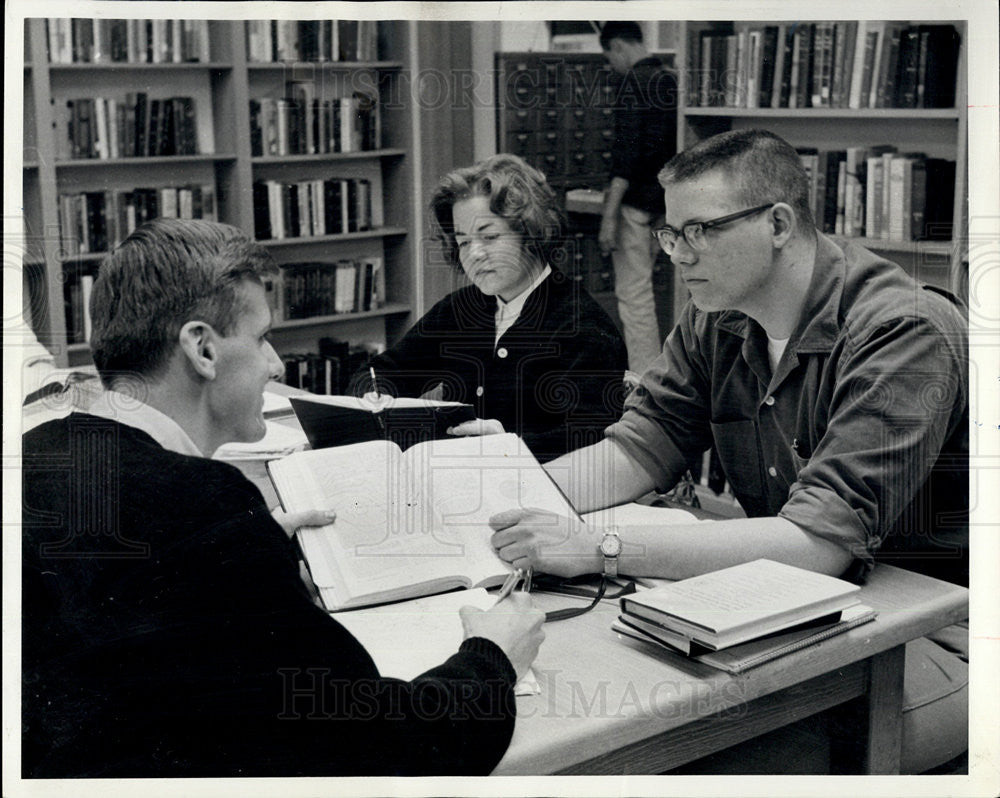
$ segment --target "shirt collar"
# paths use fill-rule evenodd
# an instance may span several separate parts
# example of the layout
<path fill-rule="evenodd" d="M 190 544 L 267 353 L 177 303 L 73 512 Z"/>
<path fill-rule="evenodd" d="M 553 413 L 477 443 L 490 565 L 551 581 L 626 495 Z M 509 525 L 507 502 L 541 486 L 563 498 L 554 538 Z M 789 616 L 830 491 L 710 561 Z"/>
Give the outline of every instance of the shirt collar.
<path fill-rule="evenodd" d="M 496 296 L 497 304 L 497 314 L 505 318 L 511 316 L 519 316 L 527 299 L 531 294 L 551 273 L 551 267 L 547 264 L 542 272 L 528 288 L 509 302 L 504 302 L 500 296 Z"/>
<path fill-rule="evenodd" d="M 89 414 L 115 421 L 145 432 L 166 450 L 185 455 L 205 457 L 181 426 L 169 416 L 131 396 L 112 390 L 104 392 L 87 410 Z"/>
<path fill-rule="evenodd" d="M 803 306 L 803 311 L 789 340 L 794 343 L 796 352 L 822 352 L 831 350 L 839 332 L 839 311 L 846 275 L 846 260 L 843 250 L 831 239 L 817 231 L 817 242 L 813 273 Z M 747 339 L 751 327 L 747 316 L 742 312 L 730 310 L 719 313 L 714 324 L 719 328 Z"/>

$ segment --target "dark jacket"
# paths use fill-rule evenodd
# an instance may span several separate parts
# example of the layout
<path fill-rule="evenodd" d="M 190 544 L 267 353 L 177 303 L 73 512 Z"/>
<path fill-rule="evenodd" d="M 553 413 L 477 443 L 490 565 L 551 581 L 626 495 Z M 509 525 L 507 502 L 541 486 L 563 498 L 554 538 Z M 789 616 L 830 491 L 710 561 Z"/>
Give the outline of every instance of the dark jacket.
<path fill-rule="evenodd" d="M 473 404 L 479 418 L 501 420 L 506 431 L 520 434 L 541 462 L 601 439 L 604 428 L 621 416 L 622 380 L 628 362 L 624 343 L 614 323 L 588 293 L 555 270 L 530 294 L 517 320 L 494 347 L 496 300 L 470 285 L 441 299 L 395 346 L 372 360 L 381 389 L 398 396 L 419 396 L 439 384 L 444 384 L 443 399 Z M 366 390 L 369 384 L 367 371 L 359 376 L 356 390 Z"/>
<path fill-rule="evenodd" d="M 656 57 L 648 57 L 639 61 L 617 82 L 614 103 L 615 147 L 612 156 L 611 176 L 624 178 L 630 182 L 622 203 L 652 213 L 656 218 L 664 214 L 664 195 L 656 177 L 664 165 L 676 152 L 677 140 L 677 83 L 675 78 Z"/>
<path fill-rule="evenodd" d="M 31 431 L 24 437 L 22 763 L 26 777 L 118 777 L 487 774 L 508 746 L 514 723 L 513 671 L 504 653 L 490 641 L 474 637 L 443 664 L 409 683 L 380 677 L 369 655 L 342 626 L 313 604 L 299 576 L 295 547 L 271 517 L 257 489 L 229 464 L 167 452 L 142 431 L 87 414 L 74 414 Z"/>

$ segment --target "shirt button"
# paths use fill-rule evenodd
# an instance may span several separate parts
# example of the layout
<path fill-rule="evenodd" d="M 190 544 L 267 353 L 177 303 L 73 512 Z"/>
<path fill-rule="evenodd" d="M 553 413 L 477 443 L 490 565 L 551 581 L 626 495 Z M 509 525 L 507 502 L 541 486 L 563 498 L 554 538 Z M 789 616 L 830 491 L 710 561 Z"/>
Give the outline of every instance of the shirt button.
<path fill-rule="evenodd" d="M 497 356 L 503 359 L 507 357 L 508 356 L 508 352 L 506 348 L 501 347 L 497 351 Z"/>
<path fill-rule="evenodd" d="M 479 397 L 483 396 L 484 392 L 484 390 L 483 386 L 478 386 L 476 389 L 476 396 Z"/>
<path fill-rule="evenodd" d="M 764 403 L 769 406 L 773 406 L 775 402 L 774 396 L 770 395 L 769 395 L 765 398 Z"/>
<path fill-rule="evenodd" d="M 777 472 L 776 468 L 772 466 L 773 467 L 769 467 L 768 472 L 771 477 L 775 477 L 777 476 Z"/>

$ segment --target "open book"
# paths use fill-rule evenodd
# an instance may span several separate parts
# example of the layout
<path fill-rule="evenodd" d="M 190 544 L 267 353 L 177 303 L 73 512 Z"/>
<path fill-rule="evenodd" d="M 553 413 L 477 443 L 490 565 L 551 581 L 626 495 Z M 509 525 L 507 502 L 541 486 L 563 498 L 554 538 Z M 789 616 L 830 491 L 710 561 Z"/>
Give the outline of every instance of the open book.
<path fill-rule="evenodd" d="M 837 613 L 859 603 L 860 587 L 843 580 L 770 560 L 760 559 L 653 588 L 621 599 L 622 614 L 627 619 L 631 616 L 656 625 L 676 636 L 687 638 L 707 649 L 718 650 L 819 618 Z"/>
<path fill-rule="evenodd" d="M 564 516 L 576 513 L 518 435 L 508 434 L 431 441 L 409 447 L 404 453 L 394 442 L 378 441 L 296 453 L 267 465 L 284 510 L 335 509 L 338 517 L 332 525 L 300 529 L 297 534 L 306 562 L 326 608 L 336 610 L 405 599 L 461 587 L 488 586 L 502 583 L 510 569 L 492 550 L 488 520 L 495 513 L 520 507 L 545 509 Z"/>
<path fill-rule="evenodd" d="M 416 443 L 446 437 L 446 428 L 475 418 L 475 412 L 471 405 L 425 399 L 391 397 L 387 395 L 377 398 L 331 395 L 304 394 L 288 397 L 294 412 L 313 449 L 347 445 L 374 440 L 391 440 L 404 450 Z"/>

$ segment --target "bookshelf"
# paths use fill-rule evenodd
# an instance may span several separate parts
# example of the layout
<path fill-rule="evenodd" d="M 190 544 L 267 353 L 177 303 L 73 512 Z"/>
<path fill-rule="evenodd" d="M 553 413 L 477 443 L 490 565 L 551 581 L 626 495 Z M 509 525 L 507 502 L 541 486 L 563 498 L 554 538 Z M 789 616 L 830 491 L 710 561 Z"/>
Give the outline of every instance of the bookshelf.
<path fill-rule="evenodd" d="M 283 268 L 296 264 L 377 261 L 382 267 L 385 291 L 368 308 L 360 301 L 355 311 L 276 320 L 273 341 L 279 354 L 316 352 L 319 338 L 330 337 L 355 343 L 392 343 L 407 329 L 416 311 L 421 255 L 413 198 L 421 195 L 418 172 L 410 156 L 421 125 L 414 104 L 407 102 L 411 75 L 417 66 L 415 22 L 400 21 L 372 22 L 367 31 L 349 30 L 348 49 L 331 54 L 336 60 L 298 60 L 305 49 L 277 51 L 279 32 L 274 25 L 273 53 L 289 60 L 267 61 L 261 56 L 260 21 L 210 21 L 197 23 L 205 38 L 194 60 L 173 61 L 168 52 L 160 62 L 123 62 L 87 53 L 88 61 L 75 61 L 79 54 L 66 51 L 50 59 L 50 32 L 45 19 L 30 19 L 25 22 L 24 131 L 25 307 L 33 329 L 63 367 L 87 364 L 91 359 L 71 302 L 85 276 L 95 276 L 106 250 L 90 251 L 68 236 L 66 195 L 102 194 L 107 205 L 109 239 L 128 229 L 129 212 L 120 205 L 141 187 L 156 190 L 160 209 L 175 202 L 167 188 L 203 189 L 193 210 L 255 234 L 254 184 L 332 180 L 365 184 L 369 219 L 361 225 L 329 232 L 321 225 L 295 237 L 260 239 Z M 142 92 L 149 98 L 192 98 L 195 146 L 193 155 L 130 155 L 106 152 L 95 158 L 66 153 L 64 120 L 57 118 L 69 101 L 81 98 L 114 98 L 116 103 Z M 251 144 L 251 100 L 284 99 L 291 84 L 309 84 L 318 99 L 332 101 L 363 93 L 378 105 L 377 139 L 348 145 L 348 127 L 338 128 L 336 145 L 293 154 L 253 154 Z M 178 22 L 148 34 L 177 41 Z M 155 43 L 149 37 L 147 56 L 151 61 Z M 75 28 L 64 34 L 76 41 Z"/>
<path fill-rule="evenodd" d="M 951 231 L 932 240 L 893 239 L 880 235 L 848 236 L 869 249 L 883 253 L 909 271 L 917 280 L 963 293 L 964 264 L 968 256 L 963 243 L 966 225 L 967 143 L 965 64 L 966 25 L 961 21 L 936 21 L 929 27 L 940 33 L 940 26 L 953 25 L 958 37 L 957 53 L 952 65 L 936 63 L 950 85 L 930 90 L 918 101 L 902 82 L 906 43 L 887 60 L 883 73 L 885 93 L 871 87 L 874 77 L 851 97 L 855 51 L 863 37 L 884 29 L 885 55 L 892 53 L 892 29 L 901 30 L 900 40 L 905 40 L 907 30 L 918 31 L 924 23 L 916 21 L 854 23 L 842 20 L 798 25 L 790 21 L 744 22 L 690 21 L 683 24 L 677 43 L 682 78 L 678 122 L 678 146 L 686 147 L 703 138 L 728 130 L 765 126 L 797 147 L 828 151 L 892 144 L 899 153 L 924 153 L 929 158 L 955 162 L 954 192 L 947 224 Z M 781 57 L 777 55 L 786 36 L 789 46 L 786 55 L 801 46 L 800 64 L 804 81 L 816 80 L 807 63 L 819 69 L 820 79 L 809 86 L 820 89 L 817 96 L 799 97 L 797 107 L 789 107 L 789 87 L 779 94 Z M 767 36 L 775 35 L 775 62 L 769 81 L 766 60 L 750 54 L 756 47 L 767 53 Z M 870 67 L 863 52 L 857 65 L 863 70 Z M 797 35 L 815 37 L 808 43 L 794 41 Z M 721 47 L 714 52 L 705 40 L 720 42 Z M 926 63 L 926 70 L 935 70 L 934 57 Z M 917 68 L 917 50 L 913 49 L 913 69 Z M 822 54 L 825 48 L 829 54 L 824 68 Z M 684 296 L 683 286 L 674 286 L 680 297 Z M 838 49 L 837 36 L 845 49 Z"/>

